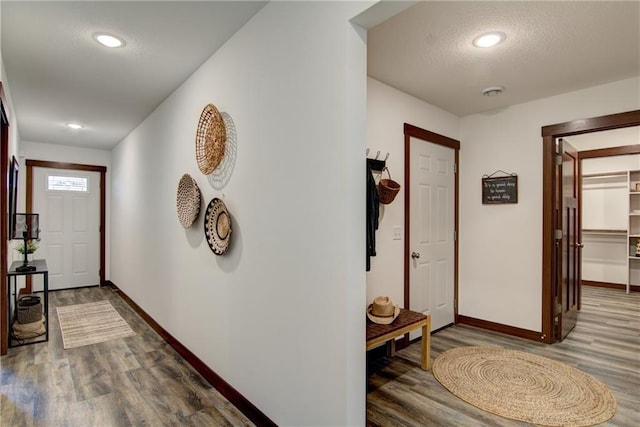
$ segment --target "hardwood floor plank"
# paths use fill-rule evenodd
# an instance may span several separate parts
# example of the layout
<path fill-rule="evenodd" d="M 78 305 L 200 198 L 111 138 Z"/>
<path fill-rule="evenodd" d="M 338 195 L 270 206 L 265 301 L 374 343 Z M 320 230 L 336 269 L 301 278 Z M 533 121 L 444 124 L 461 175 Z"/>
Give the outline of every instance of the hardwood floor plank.
<path fill-rule="evenodd" d="M 25 392 L 23 384 L 12 383 L 7 385 L 0 386 L 0 408 L 2 408 L 1 419 L 0 425 L 12 426 L 33 425 L 32 415 L 34 411 L 34 399 L 23 400 L 22 396 L 30 394 Z"/>
<path fill-rule="evenodd" d="M 205 426 L 254 426 L 249 420 L 224 398 L 194 370 L 108 286 L 50 292 L 49 304 L 50 334 L 48 342 L 9 349 L 9 354 L 0 358 L 0 426 L 101 426 Z M 57 316 L 56 307 L 105 300 L 109 301 L 137 334 L 134 336 L 83 347 L 64 350 Z"/>
<path fill-rule="evenodd" d="M 201 411 L 203 416 L 212 416 L 212 412 L 223 417 L 227 420 L 234 420 L 236 427 L 249 427 L 253 425 L 250 421 L 246 419 L 242 413 L 216 390 L 212 388 L 203 396 L 206 402 L 206 407 Z M 210 425 L 208 424 L 200 424 L 203 425 Z"/>
<path fill-rule="evenodd" d="M 627 294 L 620 290 L 589 287 L 583 287 L 582 309 L 576 327 L 563 342 L 550 345 L 513 337 L 464 325 L 457 325 L 432 334 L 432 357 L 435 358 L 444 351 L 455 347 L 481 345 L 507 348 L 530 352 L 562 362 L 577 368 L 606 384 L 617 399 L 618 409 L 615 416 L 603 426 L 640 426 L 640 293 Z M 450 426 L 455 425 L 490 426 L 521 426 L 526 424 L 493 415 L 480 410 L 455 397 L 440 385 L 430 372 L 423 371 L 418 367 L 421 343 L 417 342 L 398 352 L 395 358 L 369 358 L 368 364 L 367 415 L 369 424 L 377 426 Z"/>
<path fill-rule="evenodd" d="M 38 382 L 44 390 L 43 391 L 47 396 L 56 399 L 76 400 L 76 393 L 71 374 L 71 369 L 67 359 L 52 361 L 49 365 L 40 364 L 41 368 Z"/>

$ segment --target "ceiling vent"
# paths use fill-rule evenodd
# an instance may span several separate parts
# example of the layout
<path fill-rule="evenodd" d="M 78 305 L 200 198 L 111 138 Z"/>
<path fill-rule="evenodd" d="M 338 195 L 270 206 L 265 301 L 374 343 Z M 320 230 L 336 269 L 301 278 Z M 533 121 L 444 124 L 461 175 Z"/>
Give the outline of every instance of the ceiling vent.
<path fill-rule="evenodd" d="M 485 96 L 497 96 L 503 93 L 504 89 L 504 87 L 500 86 L 493 86 L 495 87 L 491 87 L 485 88 L 481 93 Z"/>

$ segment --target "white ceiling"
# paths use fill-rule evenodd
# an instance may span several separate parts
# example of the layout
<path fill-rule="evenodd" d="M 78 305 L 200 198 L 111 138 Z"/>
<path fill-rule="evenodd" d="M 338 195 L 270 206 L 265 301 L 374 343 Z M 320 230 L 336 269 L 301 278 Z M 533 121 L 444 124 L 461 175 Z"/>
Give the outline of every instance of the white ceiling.
<path fill-rule="evenodd" d="M 1 0 L 1 38 L 3 59 L 22 140 L 110 149 L 133 129 L 266 3 L 241 1 L 108 1 L 104 2 L 52 1 L 37 2 Z M 580 2 L 572 1 L 550 2 L 419 2 L 368 31 L 368 72 L 370 76 L 459 116 L 501 108 L 510 105 L 603 83 L 640 75 L 640 2 Z M 479 50 L 470 44 L 476 35 L 489 30 L 500 30 L 507 34 L 506 41 L 493 49 Z M 108 50 L 96 44 L 91 36 L 99 30 L 121 35 L 128 42 L 124 48 Z M 481 89 L 501 84 L 507 88 L 502 96 L 492 98 L 481 96 Z M 382 2 L 373 7 L 384 10 L 405 8 L 409 2 Z M 86 127 L 80 131 L 72 131 L 63 125 L 71 120 L 83 123 Z"/>
<path fill-rule="evenodd" d="M 192 2 L 174 1 L 142 2 L 108 1 L 104 2 L 56 1 L 35 2 L 2 0 L 0 4 L 2 56 L 22 140 L 110 149 L 147 117 L 155 108 L 259 10 L 265 5 L 265 1 L 206 1 Z M 98 31 L 113 33 L 127 40 L 125 48 L 107 49 L 97 44 L 91 36 Z M 64 124 L 72 121 L 84 124 L 85 128 L 79 131 L 70 130 Z"/>
<path fill-rule="evenodd" d="M 526 1 L 446 1 L 442 2 L 426 1 L 414 5 L 388 20 L 370 29 L 368 33 L 368 73 L 371 77 L 459 116 L 473 114 L 640 75 L 640 2 Z M 493 48 L 479 49 L 470 44 L 475 37 L 489 31 L 503 31 L 507 36 L 506 41 Z M 504 94 L 496 97 L 482 96 L 482 90 L 490 86 L 505 86 Z"/>

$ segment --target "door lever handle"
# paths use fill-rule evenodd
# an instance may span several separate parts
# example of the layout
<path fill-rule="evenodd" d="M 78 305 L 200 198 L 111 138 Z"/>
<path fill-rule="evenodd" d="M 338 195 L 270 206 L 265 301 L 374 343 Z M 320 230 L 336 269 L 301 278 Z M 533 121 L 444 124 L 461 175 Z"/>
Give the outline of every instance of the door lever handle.
<path fill-rule="evenodd" d="M 420 253 L 414 252 L 411 253 L 411 257 L 412 259 L 416 259 L 420 258 Z"/>

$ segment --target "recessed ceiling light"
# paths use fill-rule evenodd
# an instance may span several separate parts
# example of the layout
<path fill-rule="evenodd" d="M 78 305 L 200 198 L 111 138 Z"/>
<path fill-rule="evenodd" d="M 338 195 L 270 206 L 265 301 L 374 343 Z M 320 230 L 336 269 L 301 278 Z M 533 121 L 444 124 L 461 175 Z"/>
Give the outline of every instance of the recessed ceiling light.
<path fill-rule="evenodd" d="M 481 35 L 477 37 L 473 40 L 473 45 L 477 47 L 483 48 L 492 47 L 500 43 L 506 39 L 506 35 L 501 32 L 490 32 Z"/>
<path fill-rule="evenodd" d="M 95 40 L 101 44 L 106 47 L 113 48 L 123 47 L 125 44 L 124 40 L 118 37 L 109 34 L 103 33 L 97 33 L 93 35 Z"/>
<path fill-rule="evenodd" d="M 78 123 L 69 122 L 71 123 L 66 123 L 66 126 L 72 129 L 77 130 L 83 128 L 84 126 Z"/>
<path fill-rule="evenodd" d="M 485 96 L 497 96 L 503 93 L 503 92 L 505 88 L 501 86 L 493 86 L 495 87 L 491 87 L 485 88 L 481 93 Z"/>

